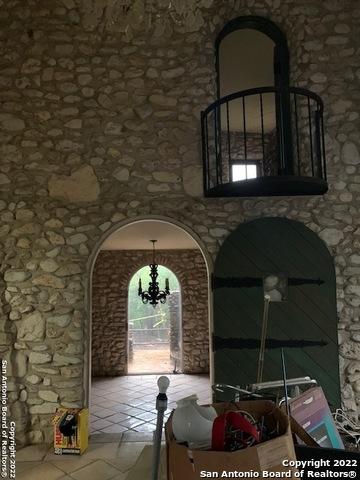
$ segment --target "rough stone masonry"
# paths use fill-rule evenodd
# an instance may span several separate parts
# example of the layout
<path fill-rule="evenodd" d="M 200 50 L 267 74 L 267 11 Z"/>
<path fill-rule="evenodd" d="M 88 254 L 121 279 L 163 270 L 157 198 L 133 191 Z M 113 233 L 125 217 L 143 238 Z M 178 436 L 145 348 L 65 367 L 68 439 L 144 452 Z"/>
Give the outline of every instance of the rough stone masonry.
<path fill-rule="evenodd" d="M 102 250 L 96 260 L 93 273 L 92 298 L 92 341 L 91 352 L 93 376 L 113 376 L 127 373 L 128 285 L 132 277 L 142 267 L 152 262 L 152 251 L 146 250 L 137 251 L 129 250 Z M 197 249 L 185 249 L 183 250 L 157 250 L 156 255 L 157 263 L 168 268 L 176 275 L 180 285 L 181 335 L 182 373 L 209 373 L 209 331 L 208 308 L 208 284 L 206 266 L 201 252 Z"/>
<path fill-rule="evenodd" d="M 54 0 L 0 0 L 0 37 L 1 59 L 0 86 L 0 355 L 9 361 L 9 395 L 12 417 L 17 420 L 17 441 L 24 444 L 51 440 L 50 416 L 58 404 L 81 406 L 86 398 L 88 359 L 90 259 L 108 230 L 124 221 L 154 215 L 171 218 L 181 223 L 200 237 L 208 254 L 214 258 L 225 237 L 242 222 L 264 216 L 282 216 L 302 222 L 324 240 L 336 261 L 341 377 L 343 401 L 346 410 L 359 413 L 360 393 L 360 152 L 359 128 L 360 94 L 360 6 L 358 0 L 199 0 L 191 18 L 183 24 L 168 17 L 160 2 L 152 2 L 155 21 L 145 26 L 142 16 L 133 16 L 131 29 L 107 28 L 106 1 Z M 287 34 L 291 57 L 291 85 L 308 88 L 320 94 L 325 104 L 326 145 L 330 190 L 325 196 L 304 198 L 205 199 L 202 192 L 200 112 L 215 99 L 214 42 L 217 34 L 227 21 L 240 15 L 260 15 L 271 19 Z"/>

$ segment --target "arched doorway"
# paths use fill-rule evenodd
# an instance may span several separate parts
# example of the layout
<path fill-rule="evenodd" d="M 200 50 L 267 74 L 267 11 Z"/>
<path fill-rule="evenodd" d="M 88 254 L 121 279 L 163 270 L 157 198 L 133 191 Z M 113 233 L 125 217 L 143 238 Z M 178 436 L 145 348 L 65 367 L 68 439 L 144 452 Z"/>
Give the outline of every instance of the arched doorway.
<path fill-rule="evenodd" d="M 211 398 L 209 375 L 211 357 L 210 346 L 209 272 L 211 272 L 210 260 L 200 241 L 187 228 L 163 218 L 145 218 L 130 222 L 125 222 L 104 236 L 92 258 L 92 283 L 89 292 L 91 319 L 91 341 L 88 345 L 89 375 L 86 379 L 91 418 L 90 429 L 92 433 L 152 432 L 155 426 L 154 404 L 158 392 L 156 383 L 157 375 L 127 375 L 127 314 L 129 281 L 137 270 L 151 263 L 152 252 L 149 248 L 149 240 L 157 238 L 156 264 L 165 265 L 176 274 L 184 294 L 182 298 L 182 374 L 170 374 L 169 401 L 169 411 L 175 406 L 177 400 L 192 393 L 197 393 L 202 403 L 208 403 Z"/>
<path fill-rule="evenodd" d="M 182 330 L 181 307 L 181 289 L 180 284 L 174 272 L 165 266 L 159 264 L 157 280 L 161 289 L 165 285 L 166 279 L 169 283 L 170 293 L 165 303 L 160 302 L 155 307 L 149 303 L 143 303 L 139 297 L 138 291 L 139 279 L 145 289 L 149 282 L 149 267 L 145 266 L 138 270 L 132 277 L 129 283 L 128 294 L 128 359 L 127 374 L 136 374 L 154 373 L 159 374 L 180 373 L 182 361 Z"/>
<path fill-rule="evenodd" d="M 291 378 L 311 376 L 322 386 L 329 402 L 334 405 L 340 405 L 339 359 L 338 346 L 335 272 L 333 259 L 324 243 L 316 234 L 301 223 L 283 218 L 262 218 L 240 225 L 223 243 L 215 263 L 214 282 L 214 348 L 215 382 L 245 385 L 256 383 L 264 300 L 265 293 L 270 295 L 267 343 L 263 381 L 280 380 L 282 375 L 280 347 L 284 347 L 287 363 L 287 376 Z"/>

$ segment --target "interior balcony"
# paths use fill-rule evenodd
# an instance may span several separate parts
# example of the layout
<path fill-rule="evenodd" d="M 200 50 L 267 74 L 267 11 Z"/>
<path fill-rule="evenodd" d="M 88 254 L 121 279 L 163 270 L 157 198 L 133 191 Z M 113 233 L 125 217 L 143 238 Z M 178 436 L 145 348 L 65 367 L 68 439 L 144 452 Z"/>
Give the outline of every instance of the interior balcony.
<path fill-rule="evenodd" d="M 269 87 L 246 89 L 220 98 L 203 111 L 201 116 L 204 178 L 204 193 L 206 197 L 294 196 L 299 195 L 324 195 L 327 191 L 326 166 L 323 118 L 323 101 L 318 95 L 306 89 L 294 87 L 283 88 Z"/>

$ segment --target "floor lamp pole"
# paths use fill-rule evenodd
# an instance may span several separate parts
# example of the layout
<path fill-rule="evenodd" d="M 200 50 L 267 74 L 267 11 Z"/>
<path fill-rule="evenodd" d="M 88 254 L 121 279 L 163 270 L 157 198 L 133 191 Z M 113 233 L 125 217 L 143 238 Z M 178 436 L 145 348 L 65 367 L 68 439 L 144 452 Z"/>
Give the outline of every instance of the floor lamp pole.
<path fill-rule="evenodd" d="M 170 382 L 169 378 L 165 376 L 162 376 L 158 378 L 157 384 L 159 388 L 159 393 L 156 399 L 157 420 L 156 429 L 154 433 L 153 450 L 152 476 L 152 480 L 158 480 L 158 475 L 160 459 L 161 445 L 162 434 L 164 414 L 167 409 L 167 397 L 166 392 Z"/>
<path fill-rule="evenodd" d="M 266 342 L 267 332 L 268 318 L 269 304 L 271 299 L 269 295 L 264 295 L 264 303 L 263 316 L 262 327 L 260 347 L 259 354 L 258 363 L 257 380 L 257 384 L 262 382 L 264 362 L 264 358 Z"/>

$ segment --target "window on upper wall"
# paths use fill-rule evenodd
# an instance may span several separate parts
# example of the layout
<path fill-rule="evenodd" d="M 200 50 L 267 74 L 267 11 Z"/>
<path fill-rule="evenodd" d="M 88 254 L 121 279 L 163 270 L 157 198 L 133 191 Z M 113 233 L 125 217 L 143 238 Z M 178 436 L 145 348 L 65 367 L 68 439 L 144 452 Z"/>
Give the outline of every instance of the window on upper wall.
<path fill-rule="evenodd" d="M 233 181 L 237 181 L 255 178 L 258 176 L 258 165 L 255 163 L 237 163 L 232 165 L 232 179 Z"/>

